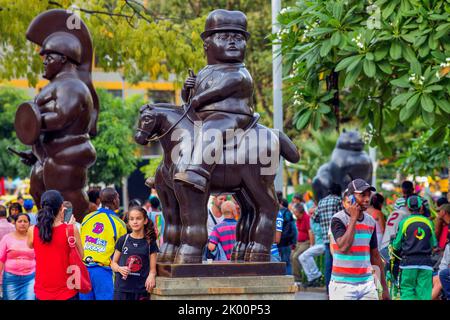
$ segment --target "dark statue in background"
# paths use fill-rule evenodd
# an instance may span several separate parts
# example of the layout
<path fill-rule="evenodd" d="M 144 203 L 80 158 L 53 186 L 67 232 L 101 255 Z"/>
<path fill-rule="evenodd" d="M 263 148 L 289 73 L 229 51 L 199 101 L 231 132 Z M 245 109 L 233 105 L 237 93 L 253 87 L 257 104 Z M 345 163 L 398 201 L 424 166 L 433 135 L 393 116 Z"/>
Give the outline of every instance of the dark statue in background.
<path fill-rule="evenodd" d="M 316 200 L 318 201 L 327 196 L 329 189 L 333 183 L 339 184 L 344 191 L 350 182 L 355 179 L 360 178 L 370 183 L 372 180 L 373 165 L 369 156 L 364 150 L 364 143 L 361 138 L 360 134 L 356 131 L 346 131 L 344 130 L 339 137 L 329 162 L 321 166 L 313 180 L 313 189 Z"/>
<path fill-rule="evenodd" d="M 92 84 L 91 75 L 93 54 L 92 41 L 86 25 L 77 17 L 63 10 L 49 10 L 36 17 L 31 23 L 26 34 L 27 39 L 41 47 L 40 53 L 43 57 L 44 77 L 50 81 L 32 101 L 21 104 L 16 112 L 15 127 L 17 135 L 21 142 L 32 147 L 30 151 L 16 152 L 25 164 L 32 166 L 30 192 L 39 207 L 42 193 L 49 189 L 55 189 L 61 192 L 65 200 L 70 201 L 73 205 L 73 214 L 79 222 L 88 211 L 89 203 L 84 188 L 87 181 L 87 169 L 95 163 L 96 153 L 89 137 L 95 136 L 99 109 L 98 97 Z"/>
<path fill-rule="evenodd" d="M 158 263 L 201 263 L 202 253 L 207 243 L 207 203 L 210 194 L 233 193 L 241 206 L 241 215 L 237 225 L 236 234 L 237 241 L 232 252 L 232 261 L 270 261 L 270 253 L 275 231 L 275 219 L 279 208 L 274 187 L 275 174 L 261 174 L 261 170 L 269 165 L 261 163 L 260 159 L 254 164 L 250 164 L 249 156 L 263 152 L 274 155 L 277 160 L 282 156 L 291 162 L 298 162 L 299 156 L 297 149 L 290 139 L 281 132 L 277 135 L 274 131 L 257 123 L 259 116 L 253 114 L 252 98 L 253 92 L 253 81 L 243 62 L 245 54 L 246 42 L 249 38 L 246 16 L 240 11 L 215 10 L 208 15 L 202 37 L 208 65 L 200 71 L 196 77 L 192 72 L 185 83 L 182 93 L 183 99 L 186 103 L 182 108 L 167 104 L 159 104 L 145 105 L 141 108 L 138 126 L 135 137 L 137 143 L 145 145 L 150 141 L 160 140 L 164 153 L 164 158 L 156 172 L 154 184 L 161 202 L 165 221 L 164 242 L 158 255 Z M 232 153 L 241 153 L 246 159 L 245 164 L 233 163 L 207 163 L 202 159 L 201 151 L 211 146 L 211 142 L 199 139 L 195 132 L 196 124 L 201 123 L 201 132 L 206 132 L 210 129 L 216 129 L 220 136 L 213 141 L 223 148 L 225 158 Z M 252 132 L 257 132 L 272 142 L 265 146 L 258 143 L 246 143 L 244 149 L 239 147 Z M 234 136 L 233 143 L 223 147 L 217 140 L 224 140 L 228 129 L 242 129 L 244 135 L 240 137 Z M 174 140 L 175 133 L 180 130 L 189 133 Z M 192 160 L 200 154 L 200 161 Z"/>

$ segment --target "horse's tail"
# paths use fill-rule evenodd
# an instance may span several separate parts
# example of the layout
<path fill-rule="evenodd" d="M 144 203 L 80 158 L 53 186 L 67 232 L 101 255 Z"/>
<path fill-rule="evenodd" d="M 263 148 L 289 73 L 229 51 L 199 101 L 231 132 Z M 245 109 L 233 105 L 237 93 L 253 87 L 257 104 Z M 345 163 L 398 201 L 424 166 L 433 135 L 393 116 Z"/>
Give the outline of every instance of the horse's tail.
<path fill-rule="evenodd" d="M 279 131 L 280 153 L 283 158 L 292 163 L 297 163 L 300 159 L 300 155 L 295 144 L 291 141 L 287 135 L 280 131 Z"/>

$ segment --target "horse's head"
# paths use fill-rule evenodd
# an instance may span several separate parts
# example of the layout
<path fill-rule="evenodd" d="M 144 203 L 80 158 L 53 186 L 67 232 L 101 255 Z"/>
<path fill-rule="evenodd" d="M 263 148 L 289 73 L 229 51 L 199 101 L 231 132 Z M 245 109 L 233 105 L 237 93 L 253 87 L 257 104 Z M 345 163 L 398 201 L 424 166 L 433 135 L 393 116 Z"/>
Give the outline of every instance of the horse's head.
<path fill-rule="evenodd" d="M 138 125 L 135 135 L 135 140 L 138 144 L 145 145 L 147 144 L 149 139 L 157 133 L 156 126 L 157 121 L 156 120 L 156 113 L 153 106 L 149 104 L 145 104 L 140 109 L 140 113 Z"/>

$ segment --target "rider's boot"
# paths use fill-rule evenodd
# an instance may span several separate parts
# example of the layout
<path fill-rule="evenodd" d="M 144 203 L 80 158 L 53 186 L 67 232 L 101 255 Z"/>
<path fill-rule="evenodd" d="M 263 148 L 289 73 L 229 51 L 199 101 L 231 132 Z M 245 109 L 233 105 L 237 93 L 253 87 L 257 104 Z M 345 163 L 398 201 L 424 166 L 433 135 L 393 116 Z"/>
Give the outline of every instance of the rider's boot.
<path fill-rule="evenodd" d="M 179 172 L 174 175 L 174 181 L 178 181 L 193 187 L 197 189 L 202 192 L 206 192 L 207 185 L 210 178 L 210 173 L 206 170 L 200 166 L 193 165 L 189 165 L 187 169 L 183 172 Z"/>

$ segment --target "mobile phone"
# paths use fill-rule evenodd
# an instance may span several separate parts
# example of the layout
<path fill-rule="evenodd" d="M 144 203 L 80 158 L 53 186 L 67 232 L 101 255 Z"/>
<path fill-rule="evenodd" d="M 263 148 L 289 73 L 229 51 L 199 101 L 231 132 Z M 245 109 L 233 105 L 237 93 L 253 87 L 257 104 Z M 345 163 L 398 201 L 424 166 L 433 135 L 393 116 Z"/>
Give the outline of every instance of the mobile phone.
<path fill-rule="evenodd" d="M 71 208 L 67 208 L 65 209 L 64 218 L 64 222 L 69 223 L 72 217 L 73 212 L 72 214 L 73 209 Z"/>
<path fill-rule="evenodd" d="M 350 195 L 349 198 L 350 201 L 352 205 L 356 203 L 356 199 L 354 195 Z"/>

